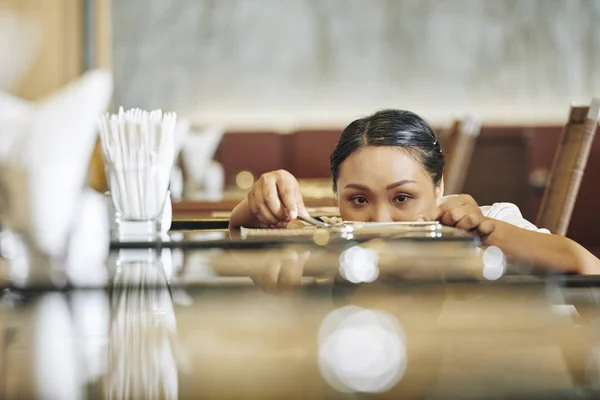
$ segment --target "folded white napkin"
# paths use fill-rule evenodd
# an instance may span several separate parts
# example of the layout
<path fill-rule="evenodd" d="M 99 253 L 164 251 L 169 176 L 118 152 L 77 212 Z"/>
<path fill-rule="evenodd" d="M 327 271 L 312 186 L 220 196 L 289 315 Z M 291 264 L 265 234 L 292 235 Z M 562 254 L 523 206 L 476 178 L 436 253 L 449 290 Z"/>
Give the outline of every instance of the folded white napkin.
<path fill-rule="evenodd" d="M 78 212 L 82 207 L 83 193 L 89 160 L 97 137 L 97 120 L 99 115 L 106 110 L 112 93 L 112 76 L 108 71 L 96 70 L 87 73 L 58 92 L 39 102 L 26 105 L 13 103 L 15 112 L 11 114 L 14 118 L 0 120 L 0 126 L 11 126 L 0 132 L 0 141 L 6 145 L 4 157 L 0 159 L 0 203 L 4 202 L 7 206 L 0 222 L 27 236 L 39 250 L 50 256 L 63 256 L 67 253 L 70 235 L 81 221 Z M 90 246 L 107 246 L 107 243 L 90 239 Z"/>
<path fill-rule="evenodd" d="M 5 160 L 9 157 L 10 151 L 18 137 L 24 133 L 25 127 L 25 122 L 31 113 L 33 106 L 29 103 L 4 92 L 0 92 L 0 160 Z"/>

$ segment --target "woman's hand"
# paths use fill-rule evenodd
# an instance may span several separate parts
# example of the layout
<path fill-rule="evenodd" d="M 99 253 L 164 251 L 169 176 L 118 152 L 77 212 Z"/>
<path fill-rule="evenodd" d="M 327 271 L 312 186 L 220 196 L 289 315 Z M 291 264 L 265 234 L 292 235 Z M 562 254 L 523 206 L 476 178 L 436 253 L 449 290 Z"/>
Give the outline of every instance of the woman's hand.
<path fill-rule="evenodd" d="M 310 257 L 310 250 L 283 249 L 283 250 L 268 254 L 268 257 L 255 265 L 249 266 L 248 270 L 249 276 L 257 287 L 267 293 L 274 294 L 284 294 L 292 291 L 302 284 L 302 279 L 305 265 Z"/>
<path fill-rule="evenodd" d="M 437 207 L 434 211 L 420 216 L 418 220 L 427 221 L 439 221 L 444 225 L 450 226 L 469 231 L 475 231 L 482 237 L 487 237 L 495 230 L 495 221 L 484 216 L 475 200 L 470 195 L 461 194 L 461 195 L 449 197 Z"/>
<path fill-rule="evenodd" d="M 300 213 L 306 214 L 306 210 L 304 204 L 300 191 L 299 185 L 295 177 L 284 169 L 266 173 L 259 178 L 250 191 L 247 198 L 249 207 L 253 215 L 264 225 L 272 228 L 276 227 L 280 228 L 285 227 L 287 223 L 297 218 Z"/>
<path fill-rule="evenodd" d="M 545 234 L 521 228 L 504 221 L 497 220 L 483 216 L 475 200 L 469 194 L 449 197 L 432 212 L 422 215 L 419 220 L 437 220 L 446 225 L 477 232 L 485 246 L 498 246 L 507 258 L 529 263 L 535 267 L 544 270 L 584 274 L 600 274 L 600 260 L 580 245 L 570 239 L 556 235 Z"/>

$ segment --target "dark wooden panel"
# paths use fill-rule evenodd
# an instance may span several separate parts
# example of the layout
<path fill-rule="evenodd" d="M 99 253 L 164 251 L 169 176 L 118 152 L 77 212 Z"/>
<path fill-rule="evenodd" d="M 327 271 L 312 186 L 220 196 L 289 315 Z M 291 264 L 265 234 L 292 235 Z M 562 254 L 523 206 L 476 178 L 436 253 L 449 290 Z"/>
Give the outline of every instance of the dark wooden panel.
<path fill-rule="evenodd" d="M 337 130 L 323 130 L 321 131 L 298 131 L 291 135 L 289 143 L 291 147 L 292 151 L 290 152 L 289 165 L 290 170 L 297 178 L 302 179 L 321 178 L 330 177 L 330 172 L 329 161 L 330 155 L 341 135 L 341 131 Z"/>
<path fill-rule="evenodd" d="M 531 154 L 530 173 L 534 171 L 544 171 L 548 174 L 551 169 L 554 157 L 564 127 L 560 126 L 545 126 L 543 127 L 531 127 L 525 130 L 531 135 L 531 146 L 532 150 Z M 540 207 L 544 191 L 544 187 L 537 189 L 532 187 L 529 205 L 529 212 L 533 219 L 532 222 L 534 222 Z"/>
<path fill-rule="evenodd" d="M 597 225 L 600 221 L 600 185 L 598 181 L 600 174 L 600 134 L 597 133 L 594 140 L 575 206 L 568 231 L 567 236 L 583 245 L 594 246 L 600 248 L 600 236 Z"/>
<path fill-rule="evenodd" d="M 286 152 L 285 135 L 281 135 L 273 132 L 227 132 L 224 136 L 218 150 L 215 158 L 222 164 L 225 170 L 226 180 L 227 185 L 235 184 L 235 178 L 238 173 L 245 170 L 253 173 L 255 177 L 266 172 L 282 168 L 287 168 L 286 161 Z"/>
<path fill-rule="evenodd" d="M 464 188 L 464 193 L 471 194 L 480 205 L 489 205 L 499 202 L 508 202 L 513 203 L 519 207 L 526 218 L 530 218 L 528 211 L 529 190 L 528 179 L 530 151 L 529 144 L 529 138 L 521 128 L 504 127 L 500 128 L 484 127 L 478 139 Z"/>
<path fill-rule="evenodd" d="M 554 158 L 555 153 L 559 143 L 564 126 L 541 126 L 528 128 L 526 130 L 531 136 L 531 144 L 532 148 L 531 161 L 531 169 L 550 169 Z"/>

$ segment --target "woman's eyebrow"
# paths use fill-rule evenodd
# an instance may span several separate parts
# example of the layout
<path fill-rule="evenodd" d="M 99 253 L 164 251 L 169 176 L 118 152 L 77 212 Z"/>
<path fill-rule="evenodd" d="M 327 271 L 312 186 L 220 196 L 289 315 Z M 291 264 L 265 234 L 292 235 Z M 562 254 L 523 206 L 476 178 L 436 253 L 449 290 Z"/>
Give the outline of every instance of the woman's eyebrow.
<path fill-rule="evenodd" d="M 360 190 L 365 191 L 370 191 L 368 187 L 363 185 L 355 184 L 354 184 L 351 183 L 344 186 L 344 189 L 351 188 Z"/>
<path fill-rule="evenodd" d="M 411 183 L 417 183 L 417 182 L 413 180 L 405 179 L 406 180 L 401 180 L 393 183 L 387 186 L 385 190 L 390 190 L 403 185 Z M 365 191 L 370 191 L 370 189 L 366 186 L 358 184 L 350 183 L 346 185 L 345 184 L 344 189 L 351 188 L 360 190 Z"/>
<path fill-rule="evenodd" d="M 401 180 L 391 184 L 386 187 L 387 190 L 390 190 L 403 185 L 410 183 L 417 183 L 417 182 L 413 180 L 405 179 L 406 180 Z"/>

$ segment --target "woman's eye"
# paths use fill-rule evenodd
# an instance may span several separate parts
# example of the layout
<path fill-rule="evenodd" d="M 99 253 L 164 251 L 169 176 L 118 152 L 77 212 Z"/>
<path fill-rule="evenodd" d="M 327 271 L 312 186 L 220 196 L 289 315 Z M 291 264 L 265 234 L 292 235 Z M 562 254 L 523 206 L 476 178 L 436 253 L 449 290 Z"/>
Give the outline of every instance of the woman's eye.
<path fill-rule="evenodd" d="M 356 196 L 352 198 L 351 197 L 351 201 L 356 204 L 361 205 L 365 204 L 367 203 L 367 199 L 363 196 Z"/>
<path fill-rule="evenodd" d="M 396 202 L 399 203 L 403 203 L 405 202 L 410 198 L 406 195 L 398 195 L 395 199 Z"/>

